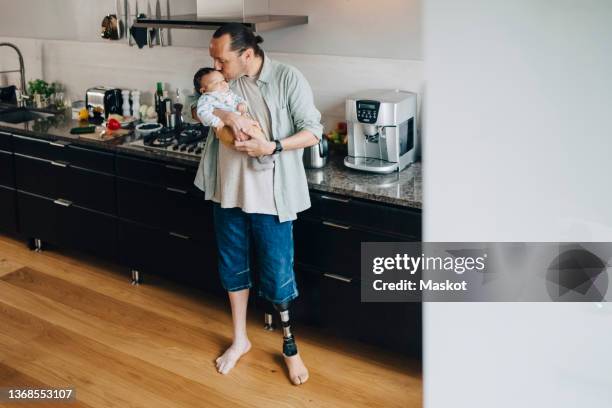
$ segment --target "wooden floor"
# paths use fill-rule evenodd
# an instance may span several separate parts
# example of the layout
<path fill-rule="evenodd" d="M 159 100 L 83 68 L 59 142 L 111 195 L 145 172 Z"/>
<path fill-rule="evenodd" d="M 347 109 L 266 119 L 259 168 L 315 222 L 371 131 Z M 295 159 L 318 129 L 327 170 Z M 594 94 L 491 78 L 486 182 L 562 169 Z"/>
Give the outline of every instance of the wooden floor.
<path fill-rule="evenodd" d="M 130 286 L 127 271 L 82 255 L 51 249 L 38 253 L 29 250 L 23 242 L 0 234 L 0 387 L 75 387 L 78 402 L 67 404 L 31 404 L 32 407 L 191 407 L 422 407 L 422 385 L 420 368 L 417 363 L 365 346 L 353 343 L 346 344 L 322 335 L 312 328 L 296 327 L 299 350 L 310 370 L 310 381 L 299 388 L 290 384 L 279 353 L 282 343 L 282 333 L 263 331 L 261 315 L 252 313 L 249 317 L 249 335 L 254 347 L 228 376 L 215 372 L 214 360 L 230 341 L 230 317 L 226 302 L 167 282 L 150 280 L 139 286 Z M 0 404 L 24 408 L 28 404 Z"/>

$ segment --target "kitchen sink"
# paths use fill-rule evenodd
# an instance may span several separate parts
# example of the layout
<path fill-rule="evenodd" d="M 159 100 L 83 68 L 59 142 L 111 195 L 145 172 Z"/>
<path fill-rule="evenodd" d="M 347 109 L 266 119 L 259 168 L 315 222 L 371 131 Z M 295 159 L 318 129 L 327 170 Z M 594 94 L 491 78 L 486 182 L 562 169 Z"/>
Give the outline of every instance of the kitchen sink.
<path fill-rule="evenodd" d="M 0 122 L 5 122 L 15 124 L 21 123 L 38 119 L 42 119 L 54 116 L 53 114 L 40 112 L 31 111 L 26 108 L 17 108 L 9 111 L 0 112 Z"/>

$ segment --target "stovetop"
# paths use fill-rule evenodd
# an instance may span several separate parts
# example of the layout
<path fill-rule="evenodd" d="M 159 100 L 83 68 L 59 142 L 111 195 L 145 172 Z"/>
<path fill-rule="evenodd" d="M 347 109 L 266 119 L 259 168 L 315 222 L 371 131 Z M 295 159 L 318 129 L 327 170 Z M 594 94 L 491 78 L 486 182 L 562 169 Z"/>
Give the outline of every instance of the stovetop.
<path fill-rule="evenodd" d="M 200 157 L 209 129 L 209 128 L 200 124 L 185 124 L 182 130 L 164 128 L 129 143 L 129 145 L 144 147 L 145 150 L 158 151 L 165 151 L 193 157 Z"/>

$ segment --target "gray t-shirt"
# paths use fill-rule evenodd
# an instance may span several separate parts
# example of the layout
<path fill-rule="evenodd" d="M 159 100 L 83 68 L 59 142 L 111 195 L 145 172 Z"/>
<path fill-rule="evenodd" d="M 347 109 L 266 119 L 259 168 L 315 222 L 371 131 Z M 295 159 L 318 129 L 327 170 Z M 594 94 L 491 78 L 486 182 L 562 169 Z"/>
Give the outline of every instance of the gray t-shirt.
<path fill-rule="evenodd" d="M 223 143 L 219 143 L 219 148 L 217 164 L 217 178 L 215 192 L 212 200 L 220 204 L 222 208 L 240 207 L 244 212 L 277 215 L 277 210 L 274 198 L 273 182 L 274 174 L 274 162 L 262 166 L 253 158 L 242 152 L 234 150 Z M 257 84 L 257 77 L 243 76 L 232 83 L 232 90 L 247 101 L 248 112 L 260 125 L 266 138 L 270 140 L 272 135 L 270 112 L 262 96 Z"/>

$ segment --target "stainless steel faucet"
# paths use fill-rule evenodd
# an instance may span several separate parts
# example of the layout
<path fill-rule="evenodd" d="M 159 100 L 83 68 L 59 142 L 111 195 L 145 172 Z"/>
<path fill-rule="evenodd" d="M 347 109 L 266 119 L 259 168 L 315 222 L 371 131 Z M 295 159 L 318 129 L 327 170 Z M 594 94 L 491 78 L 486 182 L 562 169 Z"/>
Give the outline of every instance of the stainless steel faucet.
<path fill-rule="evenodd" d="M 18 72 L 20 73 L 21 87 L 21 94 L 25 96 L 27 94 L 25 78 L 25 69 L 24 64 L 23 57 L 20 51 L 17 46 L 11 43 L 5 42 L 1 42 L 0 47 L 7 46 L 14 49 L 18 55 L 20 67 L 19 70 L 14 70 L 0 71 L 0 74 L 5 73 L 9 73 Z"/>

